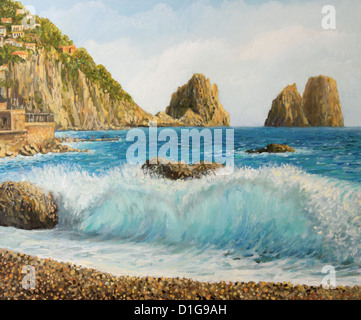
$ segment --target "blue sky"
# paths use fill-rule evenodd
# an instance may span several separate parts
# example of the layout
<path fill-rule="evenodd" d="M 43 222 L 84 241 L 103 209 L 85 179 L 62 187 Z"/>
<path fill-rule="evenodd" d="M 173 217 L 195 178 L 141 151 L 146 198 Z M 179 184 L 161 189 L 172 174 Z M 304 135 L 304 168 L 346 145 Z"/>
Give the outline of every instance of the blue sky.
<path fill-rule="evenodd" d="M 338 82 L 345 117 L 346 125 L 361 125 L 361 78 L 360 74 L 361 62 L 360 50 L 361 46 L 361 2 L 357 0 L 325 1 L 300 1 L 184 0 L 80 0 L 30 0 L 22 4 L 34 6 L 37 14 L 50 19 L 79 46 L 85 47 L 98 63 L 104 64 L 141 107 L 152 113 L 165 110 L 169 102 L 172 93 L 195 73 L 203 73 L 219 86 L 221 102 L 230 113 L 233 125 L 255 126 L 263 125 L 273 100 L 287 84 L 296 83 L 301 94 L 309 77 L 324 74 L 334 77 Z M 321 26 L 322 17 L 321 8 L 328 4 L 334 4 L 337 14 L 337 29 L 333 31 L 324 31 Z"/>
<path fill-rule="evenodd" d="M 160 3 L 166 4 L 176 10 L 178 10 L 183 7 L 187 6 L 195 1 L 192 0 L 165 0 L 161 1 L 157 0 L 103 0 L 102 2 L 106 5 L 112 8 L 122 14 L 130 15 L 134 14 L 138 12 L 150 10 L 155 6 Z M 77 3 L 84 3 L 88 1 L 86 0 L 42 0 L 32 0 L 34 1 L 22 2 L 25 4 L 30 4 L 36 7 L 39 11 L 43 11 L 48 9 L 51 7 L 56 7 L 68 10 L 73 7 Z M 223 2 L 219 0 L 203 0 L 198 2 L 211 5 L 216 7 Z M 269 0 L 248 0 L 244 3 L 256 5 L 264 3 Z M 291 2 L 286 0 L 281 1 L 282 2 Z"/>

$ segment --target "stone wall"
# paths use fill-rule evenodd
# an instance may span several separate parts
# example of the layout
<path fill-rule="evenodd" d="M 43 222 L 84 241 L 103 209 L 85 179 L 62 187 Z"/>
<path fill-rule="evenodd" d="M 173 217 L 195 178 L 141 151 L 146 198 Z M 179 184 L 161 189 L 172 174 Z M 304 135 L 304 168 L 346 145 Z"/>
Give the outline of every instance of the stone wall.
<path fill-rule="evenodd" d="M 16 131 L 22 131 L 26 129 L 25 126 L 25 110 L 11 110 L 11 116 L 12 122 L 11 120 L 12 125 L 11 130 Z"/>
<path fill-rule="evenodd" d="M 28 132 L 25 130 L 21 131 L 7 131 L 9 132 L 4 131 L 0 132 L 0 156 L 4 156 L 6 152 L 10 152 L 14 153 L 19 151 L 18 150 L 23 146 L 28 144 Z"/>
<path fill-rule="evenodd" d="M 47 141 L 51 140 L 55 138 L 55 123 L 26 123 L 25 126 L 28 131 L 28 144 L 34 144 L 41 145 L 45 143 Z"/>

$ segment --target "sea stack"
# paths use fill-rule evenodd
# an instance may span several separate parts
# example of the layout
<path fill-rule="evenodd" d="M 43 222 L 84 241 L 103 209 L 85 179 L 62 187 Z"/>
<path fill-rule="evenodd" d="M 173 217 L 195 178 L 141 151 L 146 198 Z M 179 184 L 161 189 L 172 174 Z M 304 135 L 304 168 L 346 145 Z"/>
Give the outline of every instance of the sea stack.
<path fill-rule="evenodd" d="M 271 110 L 265 123 L 265 127 L 344 127 L 344 121 L 336 81 L 328 76 L 313 77 L 309 79 L 302 97 L 297 90 L 296 84 L 286 87 L 273 102 Z"/>
<path fill-rule="evenodd" d="M 288 86 L 279 94 L 277 98 L 273 101 L 271 110 L 266 121 L 265 126 L 270 127 L 289 127 L 293 126 L 298 127 L 308 127 L 309 123 L 305 115 L 303 107 L 303 101 L 301 96 L 297 89 L 296 83 Z"/>
<path fill-rule="evenodd" d="M 206 78 L 203 74 L 194 74 L 187 84 L 179 88 L 172 96 L 170 104 L 165 113 L 186 126 L 203 126 L 207 127 L 230 126 L 230 115 L 225 110 L 219 100 L 218 88 L 216 84 L 211 85 L 210 80 Z"/>
<path fill-rule="evenodd" d="M 303 97 L 304 110 L 307 118 L 311 126 L 318 127 L 344 127 L 344 120 L 341 108 L 341 105 L 336 81 L 330 77 L 322 76 L 317 77 L 313 77 L 309 79 L 304 92 Z"/>

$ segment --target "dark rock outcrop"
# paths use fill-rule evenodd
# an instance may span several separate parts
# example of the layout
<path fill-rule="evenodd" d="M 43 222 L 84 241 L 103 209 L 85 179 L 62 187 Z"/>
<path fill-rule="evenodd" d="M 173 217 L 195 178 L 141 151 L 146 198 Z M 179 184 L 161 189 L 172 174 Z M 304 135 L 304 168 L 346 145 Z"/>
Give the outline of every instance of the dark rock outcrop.
<path fill-rule="evenodd" d="M 0 158 L 8 157 L 9 158 L 14 158 L 18 156 L 18 155 L 26 157 L 30 157 L 38 154 L 59 153 L 68 153 L 72 152 L 81 153 L 89 152 L 89 149 L 83 150 L 79 149 L 75 149 L 69 146 L 62 144 L 63 142 L 66 143 L 80 142 L 80 139 L 70 139 L 65 140 L 59 139 L 50 140 L 40 145 L 35 144 L 25 145 L 18 150 L 11 152 L 7 152 L 0 156 Z M 100 139 L 95 141 L 105 141 Z"/>
<path fill-rule="evenodd" d="M 311 126 L 318 127 L 344 127 L 344 120 L 341 108 L 341 105 L 336 81 L 330 77 L 322 76 L 318 76 L 309 79 L 303 95 L 303 103 L 306 116 Z"/>
<path fill-rule="evenodd" d="M 30 183 L 26 182 L 21 182 L 17 183 L 11 182 L 5 182 L 0 187 L 0 226 L 13 227 L 26 230 L 45 229 L 50 229 L 55 228 L 58 223 L 58 207 L 51 193 L 45 194 L 42 190 Z"/>
<path fill-rule="evenodd" d="M 230 117 L 229 115 L 219 101 L 218 92 L 218 88 L 216 84 L 211 86 L 210 80 L 206 78 L 203 74 L 194 74 L 187 84 L 177 90 L 172 96 L 170 104 L 166 110 L 166 114 L 170 116 L 174 119 L 180 121 L 183 126 L 203 126 L 207 127 L 226 126 L 230 126 Z"/>
<path fill-rule="evenodd" d="M 304 112 L 303 107 L 303 103 L 302 98 L 297 89 L 296 83 L 292 85 L 287 87 L 279 94 L 277 98 L 273 101 L 271 110 L 266 121 L 265 126 L 270 127 L 305 127 L 310 126 Z"/>
<path fill-rule="evenodd" d="M 202 162 L 198 164 L 192 165 L 187 164 L 180 162 L 173 162 L 165 159 L 159 158 L 157 159 L 147 160 L 145 164 L 142 167 L 143 172 L 152 176 L 163 177 L 172 180 L 180 180 L 199 179 L 204 176 L 214 174 L 217 169 L 224 168 L 224 165 L 215 163 L 206 163 Z"/>
<path fill-rule="evenodd" d="M 293 148 L 287 145 L 283 144 L 270 144 L 265 148 L 253 150 L 247 150 L 246 152 L 251 154 L 258 153 L 285 153 L 289 152 L 294 153 L 295 151 Z"/>
<path fill-rule="evenodd" d="M 12 154 L 12 156 L 16 156 L 19 155 L 27 157 L 33 156 L 37 154 L 59 153 L 63 153 L 74 152 L 81 153 L 88 152 L 88 150 L 73 149 L 72 147 L 65 145 L 61 144 L 57 139 L 54 139 L 54 140 L 46 142 L 46 143 L 42 145 L 38 145 L 34 144 L 26 145 L 19 150 L 18 154 Z"/>
<path fill-rule="evenodd" d="M 321 76 L 309 78 L 302 99 L 298 92 L 296 85 L 288 86 L 283 90 L 273 102 L 271 110 L 265 123 L 265 127 L 344 127 L 344 121 L 336 81 L 328 76 Z"/>

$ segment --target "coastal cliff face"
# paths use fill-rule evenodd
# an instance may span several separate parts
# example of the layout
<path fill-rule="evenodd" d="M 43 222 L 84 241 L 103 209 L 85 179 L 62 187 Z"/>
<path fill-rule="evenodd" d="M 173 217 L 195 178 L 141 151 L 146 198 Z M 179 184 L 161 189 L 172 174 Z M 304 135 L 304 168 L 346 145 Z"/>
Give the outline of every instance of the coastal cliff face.
<path fill-rule="evenodd" d="M 307 83 L 302 99 L 295 84 L 291 86 L 286 87 L 273 102 L 271 110 L 265 123 L 265 127 L 344 127 L 344 121 L 336 81 L 331 77 L 321 76 L 310 78 Z"/>
<path fill-rule="evenodd" d="M 210 80 L 206 78 L 203 74 L 195 74 L 187 84 L 177 90 L 172 96 L 170 105 L 166 110 L 166 114 L 177 120 L 184 126 L 205 126 L 209 127 L 222 126 L 230 126 L 230 117 L 229 115 L 219 101 L 218 92 L 218 88 L 215 84 L 211 86 Z"/>
<path fill-rule="evenodd" d="M 305 113 L 311 126 L 322 127 L 344 127 L 344 120 L 341 108 L 341 105 L 336 81 L 330 77 L 322 76 L 314 77 L 309 79 L 303 95 L 303 100 Z"/>
<path fill-rule="evenodd" d="M 146 112 L 132 101 L 112 99 L 110 95 L 98 84 L 91 81 L 80 69 L 76 70 L 76 82 L 68 67 L 62 62 L 57 51 L 53 49 L 49 51 L 41 50 L 24 61 L 20 62 L 8 63 L 8 70 L 0 73 L 2 98 L 18 101 L 19 105 L 24 105 L 27 112 L 51 112 L 55 114 L 56 130 L 115 130 L 127 127 L 148 126 L 150 121 L 157 121 L 159 127 L 177 127 L 196 126 L 203 127 L 230 126 L 230 116 L 219 102 L 217 85 L 211 86 L 210 81 L 201 74 L 195 74 L 188 83 L 173 94 L 170 105 L 165 112 L 160 112 L 154 116 Z"/>
<path fill-rule="evenodd" d="M 306 127 L 310 125 L 305 115 L 303 108 L 303 102 L 302 98 L 297 89 L 296 83 L 288 86 L 279 94 L 277 98 L 273 101 L 271 110 L 266 121 L 265 126 L 272 127 L 289 127 L 293 126 L 300 127 Z"/>
<path fill-rule="evenodd" d="M 113 99 L 100 85 L 89 80 L 80 69 L 76 70 L 76 81 L 69 70 L 59 58 L 59 53 L 54 49 L 48 51 L 40 50 L 24 62 L 9 63 L 7 72 L 3 72 L 1 76 L 3 81 L 7 86 L 1 88 L 3 97 L 12 100 L 17 99 L 20 105 L 25 105 L 28 112 L 54 112 L 57 129 L 64 130 L 100 130 L 117 129 L 129 126 L 142 126 L 148 124 L 148 120 L 151 115 L 147 113 L 131 100 L 121 100 Z"/>

